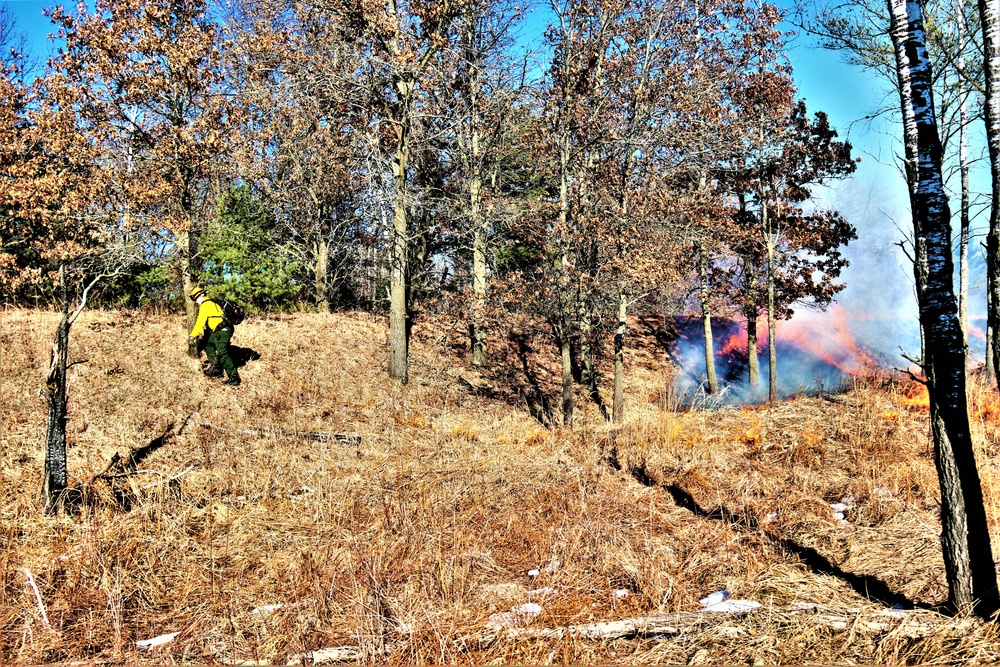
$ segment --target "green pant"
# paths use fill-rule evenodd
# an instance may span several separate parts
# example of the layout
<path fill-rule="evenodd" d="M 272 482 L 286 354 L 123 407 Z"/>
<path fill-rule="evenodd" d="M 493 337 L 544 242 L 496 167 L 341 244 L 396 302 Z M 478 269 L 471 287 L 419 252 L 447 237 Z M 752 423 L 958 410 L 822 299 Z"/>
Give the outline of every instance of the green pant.
<path fill-rule="evenodd" d="M 206 355 L 209 362 L 221 364 L 228 377 L 233 377 L 238 376 L 238 372 L 229 352 L 229 345 L 233 332 L 233 328 L 229 326 L 222 326 L 210 333 L 205 348 Z"/>

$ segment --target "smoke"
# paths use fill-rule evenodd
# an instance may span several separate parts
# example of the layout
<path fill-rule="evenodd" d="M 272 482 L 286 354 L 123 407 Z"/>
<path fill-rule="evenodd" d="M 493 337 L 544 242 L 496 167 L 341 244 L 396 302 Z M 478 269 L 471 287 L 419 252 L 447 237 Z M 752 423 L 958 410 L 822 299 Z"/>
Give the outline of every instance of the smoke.
<path fill-rule="evenodd" d="M 886 368 L 886 358 L 857 341 L 850 326 L 851 316 L 842 306 L 835 305 L 826 312 L 807 311 L 788 321 L 778 322 L 776 328 L 777 345 L 776 366 L 778 396 L 782 398 L 798 395 L 837 391 L 849 385 L 856 376 L 876 368 Z M 755 387 L 749 383 L 749 360 L 746 321 L 713 319 L 713 329 L 716 371 L 721 392 L 718 397 L 709 397 L 705 362 L 703 324 L 698 318 L 682 319 L 675 321 L 678 336 L 675 344 L 674 359 L 682 369 L 675 387 L 685 403 L 708 401 L 741 405 L 758 403 L 767 398 L 769 381 L 767 326 L 763 321 L 758 324 L 757 352 L 759 365 L 759 382 Z"/>
<path fill-rule="evenodd" d="M 858 239 L 843 250 L 850 263 L 839 279 L 847 285 L 825 311 L 798 306 L 792 319 L 776 323 L 778 395 L 782 397 L 840 389 L 857 374 L 873 368 L 885 370 L 910 368 L 904 356 L 919 357 L 920 337 L 912 265 L 908 256 L 910 221 L 905 181 L 894 167 L 872 160 L 861 163 L 855 175 L 834 187 L 816 189 L 814 203 L 817 208 L 837 210 L 858 229 Z M 758 323 L 758 351 L 760 363 L 760 385 L 752 388 L 747 381 L 746 322 L 713 320 L 718 378 L 727 403 L 745 404 L 757 402 L 767 397 L 768 371 L 766 322 Z M 690 400 L 704 395 L 706 372 L 701 321 L 678 322 L 679 335 L 674 353 L 683 370 L 677 389 Z"/>
<path fill-rule="evenodd" d="M 920 336 L 912 264 L 908 256 L 912 247 L 910 240 L 912 226 L 905 183 L 898 172 L 886 165 L 862 162 L 855 177 L 841 184 L 818 200 L 819 205 L 838 210 L 857 228 L 859 238 L 844 250 L 850 263 L 841 276 L 847 287 L 835 299 L 848 315 L 847 326 L 861 346 L 873 350 L 892 364 L 906 365 L 901 354 L 920 356 Z"/>

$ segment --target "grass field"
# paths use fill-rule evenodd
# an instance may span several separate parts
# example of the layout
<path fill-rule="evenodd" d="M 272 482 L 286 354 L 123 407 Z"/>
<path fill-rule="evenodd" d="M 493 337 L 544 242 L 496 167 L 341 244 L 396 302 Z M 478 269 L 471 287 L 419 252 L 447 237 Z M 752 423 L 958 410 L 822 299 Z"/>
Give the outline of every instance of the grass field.
<path fill-rule="evenodd" d="M 493 372 L 472 372 L 465 361 L 460 326 L 417 324 L 413 338 L 410 385 L 398 386 L 385 377 L 387 324 L 368 315 L 297 314 L 247 320 L 233 338 L 246 360 L 239 389 L 202 377 L 197 362 L 182 355 L 186 335 L 180 317 L 85 311 L 71 333 L 69 387 L 69 460 L 73 505 L 54 517 L 40 511 L 46 402 L 40 394 L 57 314 L 39 311 L 0 311 L 0 581 L 0 662 L 24 664 L 298 664 L 336 660 L 369 664 L 960 664 L 1000 662 L 1000 634 L 993 625 L 936 613 L 947 597 L 938 533 L 938 487 L 925 413 L 913 384 L 868 376 L 842 394 L 796 398 L 770 407 L 675 410 L 668 390 L 672 370 L 654 336 L 632 338 L 625 424 L 611 428 L 581 389 L 574 431 L 545 426 L 532 415 L 559 403 L 555 350 L 538 341 L 497 340 Z M 994 544 L 1000 539 L 1000 402 L 976 384 L 971 409 Z M 759 605 L 747 613 L 704 612 L 699 600 L 721 589 Z M 134 467 L 110 466 L 115 455 L 130 456 Z M 170 635 L 152 648 L 136 643 Z"/>

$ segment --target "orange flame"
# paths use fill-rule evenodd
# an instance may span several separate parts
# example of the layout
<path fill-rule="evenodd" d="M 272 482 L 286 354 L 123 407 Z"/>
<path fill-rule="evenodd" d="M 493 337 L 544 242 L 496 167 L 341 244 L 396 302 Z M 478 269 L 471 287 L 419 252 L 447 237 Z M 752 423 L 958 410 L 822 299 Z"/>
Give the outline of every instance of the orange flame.
<path fill-rule="evenodd" d="M 973 419 L 984 424 L 996 424 L 1000 423 L 1000 399 L 992 388 L 984 388 L 976 387 L 970 393 L 972 407 L 971 412 Z"/>
<path fill-rule="evenodd" d="M 848 374 L 855 374 L 866 368 L 877 367 L 877 360 L 857 343 L 849 326 L 850 316 L 846 309 L 835 303 L 824 316 L 811 316 L 800 317 L 783 324 L 778 328 L 779 338 L 788 342 Z"/>
<path fill-rule="evenodd" d="M 929 412 L 929 393 L 926 385 L 921 383 L 913 382 L 904 388 L 904 392 L 897 398 L 896 402 L 899 407 L 912 411 L 921 412 Z"/>
<path fill-rule="evenodd" d="M 781 323 L 777 329 L 779 345 L 788 344 L 804 351 L 847 374 L 856 374 L 867 368 L 878 367 L 878 362 L 872 355 L 858 344 L 849 326 L 851 317 L 845 308 L 836 304 L 824 313 L 801 313 L 791 320 Z M 742 327 L 724 341 L 718 351 L 722 355 L 745 352 L 748 344 L 746 329 Z M 757 352 L 764 352 L 768 335 L 766 322 L 762 322 L 758 330 Z"/>

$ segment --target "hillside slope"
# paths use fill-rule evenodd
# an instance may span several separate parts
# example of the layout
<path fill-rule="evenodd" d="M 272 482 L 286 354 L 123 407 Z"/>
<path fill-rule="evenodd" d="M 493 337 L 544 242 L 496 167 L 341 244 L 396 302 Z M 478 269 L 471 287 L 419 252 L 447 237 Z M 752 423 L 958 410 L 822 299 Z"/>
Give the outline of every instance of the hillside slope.
<path fill-rule="evenodd" d="M 946 598 L 936 513 L 938 493 L 925 417 L 899 383 L 868 380 L 837 396 L 800 398 L 767 408 L 670 411 L 666 354 L 652 332 L 639 337 L 630 364 L 627 423 L 611 429 L 581 391 L 576 432 L 543 426 L 546 400 L 557 406 L 555 355 L 537 340 L 505 338 L 493 373 L 473 373 L 463 363 L 460 327 L 421 324 L 415 331 L 410 385 L 401 388 L 385 377 L 387 326 L 367 315 L 298 314 L 248 320 L 233 339 L 246 363 L 238 389 L 201 377 L 197 363 L 181 355 L 185 333 L 179 318 L 105 312 L 85 312 L 72 331 L 70 385 L 69 439 L 73 505 L 57 517 L 43 516 L 39 508 L 46 404 L 39 393 L 57 316 L 44 311 L 0 312 L 0 489 L 1 662 L 268 664 L 336 657 L 372 664 L 676 663 L 891 663 L 999 661 L 1000 641 L 993 626 L 944 618 L 932 610 Z M 977 391 L 975 406 L 980 462 L 996 544 L 998 434 L 991 394 Z M 723 589 L 761 606 L 748 614 L 701 612 L 700 598 Z M 142 649 L 135 642 L 175 633 L 168 642 Z M 116 453 L 136 465 L 110 465 Z"/>

